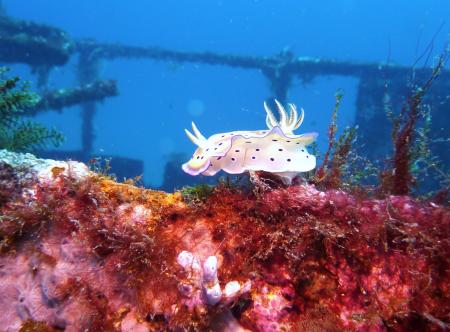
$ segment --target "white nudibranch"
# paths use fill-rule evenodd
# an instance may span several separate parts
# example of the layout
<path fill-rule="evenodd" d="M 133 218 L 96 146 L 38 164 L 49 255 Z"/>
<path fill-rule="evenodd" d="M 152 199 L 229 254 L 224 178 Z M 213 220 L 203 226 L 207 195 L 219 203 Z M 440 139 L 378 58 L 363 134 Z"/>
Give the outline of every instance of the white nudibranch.
<path fill-rule="evenodd" d="M 303 121 L 304 115 L 304 110 L 299 114 L 294 104 L 289 104 L 289 114 L 280 102 L 275 100 L 280 118 L 279 121 L 265 102 L 264 105 L 268 130 L 246 131 L 237 131 L 226 133 L 221 133 L 213 135 L 207 139 L 202 135 L 196 125 L 192 121 L 192 132 L 185 130 L 187 135 L 198 147 L 189 161 L 182 165 L 182 170 L 191 175 L 214 175 L 221 170 L 231 174 L 238 174 L 247 171 L 264 171 L 274 173 L 282 177 L 292 178 L 300 172 L 308 172 L 316 167 L 316 158 L 307 151 L 306 146 L 315 141 L 318 133 L 308 133 L 300 135 L 296 135 L 292 132 L 299 127 Z"/>

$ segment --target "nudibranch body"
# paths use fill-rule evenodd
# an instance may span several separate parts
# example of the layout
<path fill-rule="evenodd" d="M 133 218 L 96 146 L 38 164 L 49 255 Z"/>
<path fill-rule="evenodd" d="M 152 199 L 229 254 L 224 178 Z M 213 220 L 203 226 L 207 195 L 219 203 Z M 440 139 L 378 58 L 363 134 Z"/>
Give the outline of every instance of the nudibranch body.
<path fill-rule="evenodd" d="M 312 143 L 317 137 L 318 133 L 311 133 L 296 135 L 292 132 L 301 125 L 304 117 L 303 108 L 299 116 L 295 105 L 289 104 L 290 111 L 289 115 L 283 106 L 275 100 L 280 116 L 279 122 L 265 102 L 264 107 L 267 113 L 266 120 L 268 130 L 249 131 L 237 131 L 226 133 L 221 133 L 213 135 L 207 139 L 202 135 L 194 123 L 192 123 L 193 133 L 185 130 L 188 136 L 198 147 L 191 159 L 181 167 L 189 175 L 197 175 L 201 174 L 211 176 L 222 170 L 231 174 L 238 174 L 247 171 L 264 171 L 273 173 L 286 177 L 291 178 L 300 172 L 305 172 L 314 169 L 316 165 L 316 158 L 307 151 L 306 146 Z"/>

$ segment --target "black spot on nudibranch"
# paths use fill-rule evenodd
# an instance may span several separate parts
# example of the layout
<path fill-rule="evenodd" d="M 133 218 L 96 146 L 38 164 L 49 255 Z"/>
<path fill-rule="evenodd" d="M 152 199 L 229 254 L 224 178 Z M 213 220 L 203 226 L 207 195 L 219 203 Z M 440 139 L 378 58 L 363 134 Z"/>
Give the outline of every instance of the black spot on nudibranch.
<path fill-rule="evenodd" d="M 274 161 L 274 158 L 270 158 L 271 161 Z"/>
<path fill-rule="evenodd" d="M 272 141 L 277 142 L 279 140 L 275 139 L 272 139 Z"/>
<path fill-rule="evenodd" d="M 219 160 L 223 157 L 218 157 L 217 160 Z"/>
<path fill-rule="evenodd" d="M 252 156 L 252 159 L 256 159 L 256 157 L 254 156 Z"/>
<path fill-rule="evenodd" d="M 233 161 L 237 160 L 233 157 L 230 159 Z"/>
<path fill-rule="evenodd" d="M 288 157 L 287 162 L 291 162 L 291 158 L 290 160 Z"/>
<path fill-rule="evenodd" d="M 244 142 L 248 144 L 249 143 L 253 143 L 251 141 L 248 141 Z"/>
<path fill-rule="evenodd" d="M 301 152 L 305 152 L 305 150 L 303 149 L 301 149 Z"/>
<path fill-rule="evenodd" d="M 219 143 L 219 147 L 220 146 L 224 143 L 220 142 L 222 143 Z"/>
<path fill-rule="evenodd" d="M 309 158 L 309 155 L 307 155 L 306 158 Z"/>
<path fill-rule="evenodd" d="M 283 151 L 283 149 L 281 148 L 279 148 L 278 151 Z"/>
<path fill-rule="evenodd" d="M 260 151 L 259 147 L 258 149 L 257 147 L 256 151 Z"/>
<path fill-rule="evenodd" d="M 238 149 L 236 150 L 234 151 L 236 152 L 240 152 L 240 150 Z"/>

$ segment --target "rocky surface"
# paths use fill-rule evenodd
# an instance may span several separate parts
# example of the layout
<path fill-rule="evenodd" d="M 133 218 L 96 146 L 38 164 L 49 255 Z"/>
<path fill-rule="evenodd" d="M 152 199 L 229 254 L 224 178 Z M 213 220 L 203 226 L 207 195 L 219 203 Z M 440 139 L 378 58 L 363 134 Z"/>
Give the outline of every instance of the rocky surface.
<path fill-rule="evenodd" d="M 186 202 L 180 193 L 171 194 L 140 188 L 92 172 L 82 163 L 41 160 L 31 156 L 0 151 L 0 331 L 207 331 L 439 331 L 448 329 L 449 295 L 449 208 L 429 201 L 419 201 L 407 196 L 391 196 L 380 199 L 359 197 L 339 190 L 318 191 L 314 186 L 304 184 L 283 188 L 254 190 L 218 186 L 208 198 Z"/>

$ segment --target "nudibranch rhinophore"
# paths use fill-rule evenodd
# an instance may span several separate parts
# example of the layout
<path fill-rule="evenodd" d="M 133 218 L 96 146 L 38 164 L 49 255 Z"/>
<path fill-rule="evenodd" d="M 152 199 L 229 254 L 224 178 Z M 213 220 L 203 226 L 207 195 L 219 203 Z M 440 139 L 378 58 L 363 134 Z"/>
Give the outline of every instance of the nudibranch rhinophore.
<path fill-rule="evenodd" d="M 308 133 L 300 135 L 296 135 L 292 132 L 301 125 L 304 117 L 304 109 L 299 116 L 295 104 L 289 104 L 290 112 L 288 113 L 281 103 L 275 100 L 280 117 L 279 122 L 271 110 L 264 101 L 264 107 L 267 114 L 266 119 L 268 130 L 246 131 L 237 131 L 226 133 L 221 133 L 213 135 L 207 139 L 201 134 L 196 125 L 192 122 L 193 133 L 185 129 L 187 135 L 198 147 L 190 160 L 181 167 L 187 173 L 194 176 L 199 174 L 211 176 L 222 170 L 231 174 L 238 174 L 247 171 L 264 171 L 274 173 L 282 177 L 291 179 L 301 172 L 308 172 L 316 167 L 316 158 L 307 151 L 306 146 L 312 143 L 318 135 L 317 133 Z"/>

